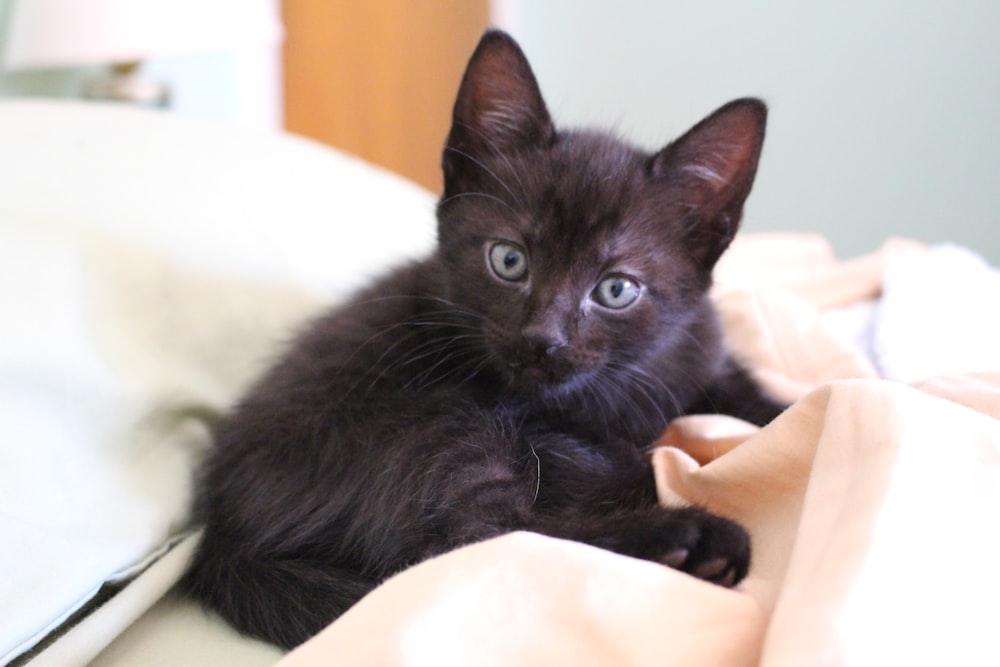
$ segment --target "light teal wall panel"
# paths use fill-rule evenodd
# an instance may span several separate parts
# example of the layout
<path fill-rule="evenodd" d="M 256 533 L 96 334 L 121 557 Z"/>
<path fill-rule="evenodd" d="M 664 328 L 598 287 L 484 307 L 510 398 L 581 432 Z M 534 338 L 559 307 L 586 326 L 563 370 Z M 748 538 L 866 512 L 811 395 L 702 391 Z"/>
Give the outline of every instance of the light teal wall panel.
<path fill-rule="evenodd" d="M 661 144 L 731 97 L 761 95 L 771 106 L 769 134 L 757 186 L 747 210 L 747 229 L 814 230 L 830 236 L 841 256 L 867 252 L 892 235 L 963 243 L 1000 264 L 1000 44 L 1000 4 L 992 0 L 842 0 L 838 2 L 691 0 L 607 2 L 603 0 L 500 0 L 510 27 L 530 56 L 555 117 L 577 124 L 610 125 L 638 143 L 651 147 Z"/>

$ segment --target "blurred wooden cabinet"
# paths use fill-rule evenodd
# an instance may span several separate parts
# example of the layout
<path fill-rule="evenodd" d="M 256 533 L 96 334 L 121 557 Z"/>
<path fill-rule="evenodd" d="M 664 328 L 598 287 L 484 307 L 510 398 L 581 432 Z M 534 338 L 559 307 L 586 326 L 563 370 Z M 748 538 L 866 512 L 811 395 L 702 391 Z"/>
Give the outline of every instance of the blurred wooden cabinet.
<path fill-rule="evenodd" d="M 440 154 L 449 125 L 452 105 L 466 62 L 488 22 L 488 0 L 283 0 L 283 11 L 286 30 L 284 57 L 286 129 L 346 150 L 397 172 L 436 192 L 441 191 Z"/>

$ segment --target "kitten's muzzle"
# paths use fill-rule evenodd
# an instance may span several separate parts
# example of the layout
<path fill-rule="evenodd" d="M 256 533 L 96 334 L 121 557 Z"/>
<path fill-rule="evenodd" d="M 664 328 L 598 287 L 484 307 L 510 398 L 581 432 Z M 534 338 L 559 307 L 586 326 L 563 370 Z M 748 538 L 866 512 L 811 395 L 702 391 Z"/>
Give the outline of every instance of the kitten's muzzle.
<path fill-rule="evenodd" d="M 535 325 L 528 325 L 522 329 L 522 337 L 528 349 L 538 360 L 553 356 L 561 349 L 567 345 L 566 337 L 560 332 L 547 327 Z"/>
<path fill-rule="evenodd" d="M 507 368 L 511 375 L 512 384 L 527 389 L 544 385 L 557 385 L 564 381 L 573 370 L 566 364 L 565 353 L 568 348 L 568 340 L 558 332 L 540 327 L 526 326 L 522 331 L 521 339 L 509 355 L 507 361 Z"/>

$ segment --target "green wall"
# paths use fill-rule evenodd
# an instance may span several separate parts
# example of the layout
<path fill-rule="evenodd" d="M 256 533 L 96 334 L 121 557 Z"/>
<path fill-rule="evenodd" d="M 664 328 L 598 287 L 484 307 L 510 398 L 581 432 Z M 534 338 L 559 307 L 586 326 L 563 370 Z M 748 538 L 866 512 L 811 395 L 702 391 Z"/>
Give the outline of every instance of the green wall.
<path fill-rule="evenodd" d="M 92 70 L 83 69 L 69 70 L 38 70 L 9 72 L 0 67 L 0 97 L 22 96 L 67 97 L 73 96 L 80 88 L 86 78 L 91 75 Z M 0 53 L 1 55 L 7 32 L 8 21 L 12 0 L 0 0 Z"/>

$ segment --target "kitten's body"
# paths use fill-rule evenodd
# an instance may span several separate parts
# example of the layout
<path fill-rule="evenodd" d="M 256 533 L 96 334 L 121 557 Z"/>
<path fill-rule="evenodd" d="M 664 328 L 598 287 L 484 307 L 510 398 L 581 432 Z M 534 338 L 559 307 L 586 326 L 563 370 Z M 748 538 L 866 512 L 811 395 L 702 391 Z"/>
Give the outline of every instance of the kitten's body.
<path fill-rule="evenodd" d="M 484 37 L 463 82 L 445 155 L 446 188 L 439 209 L 439 248 L 432 257 L 388 275 L 350 303 L 314 323 L 226 419 L 206 468 L 198 509 L 207 526 L 187 586 L 242 631 L 291 647 L 314 634 L 390 574 L 456 546 L 518 529 L 538 531 L 665 563 L 727 585 L 746 575 L 750 542 L 741 527 L 697 509 L 659 508 L 645 451 L 673 417 L 690 412 L 721 412 L 764 424 L 781 411 L 725 353 L 708 295 L 711 268 L 735 232 L 763 139 L 763 105 L 747 100 L 726 106 L 665 150 L 651 156 L 600 133 L 555 133 L 524 57 L 507 37 L 493 32 Z"/>

